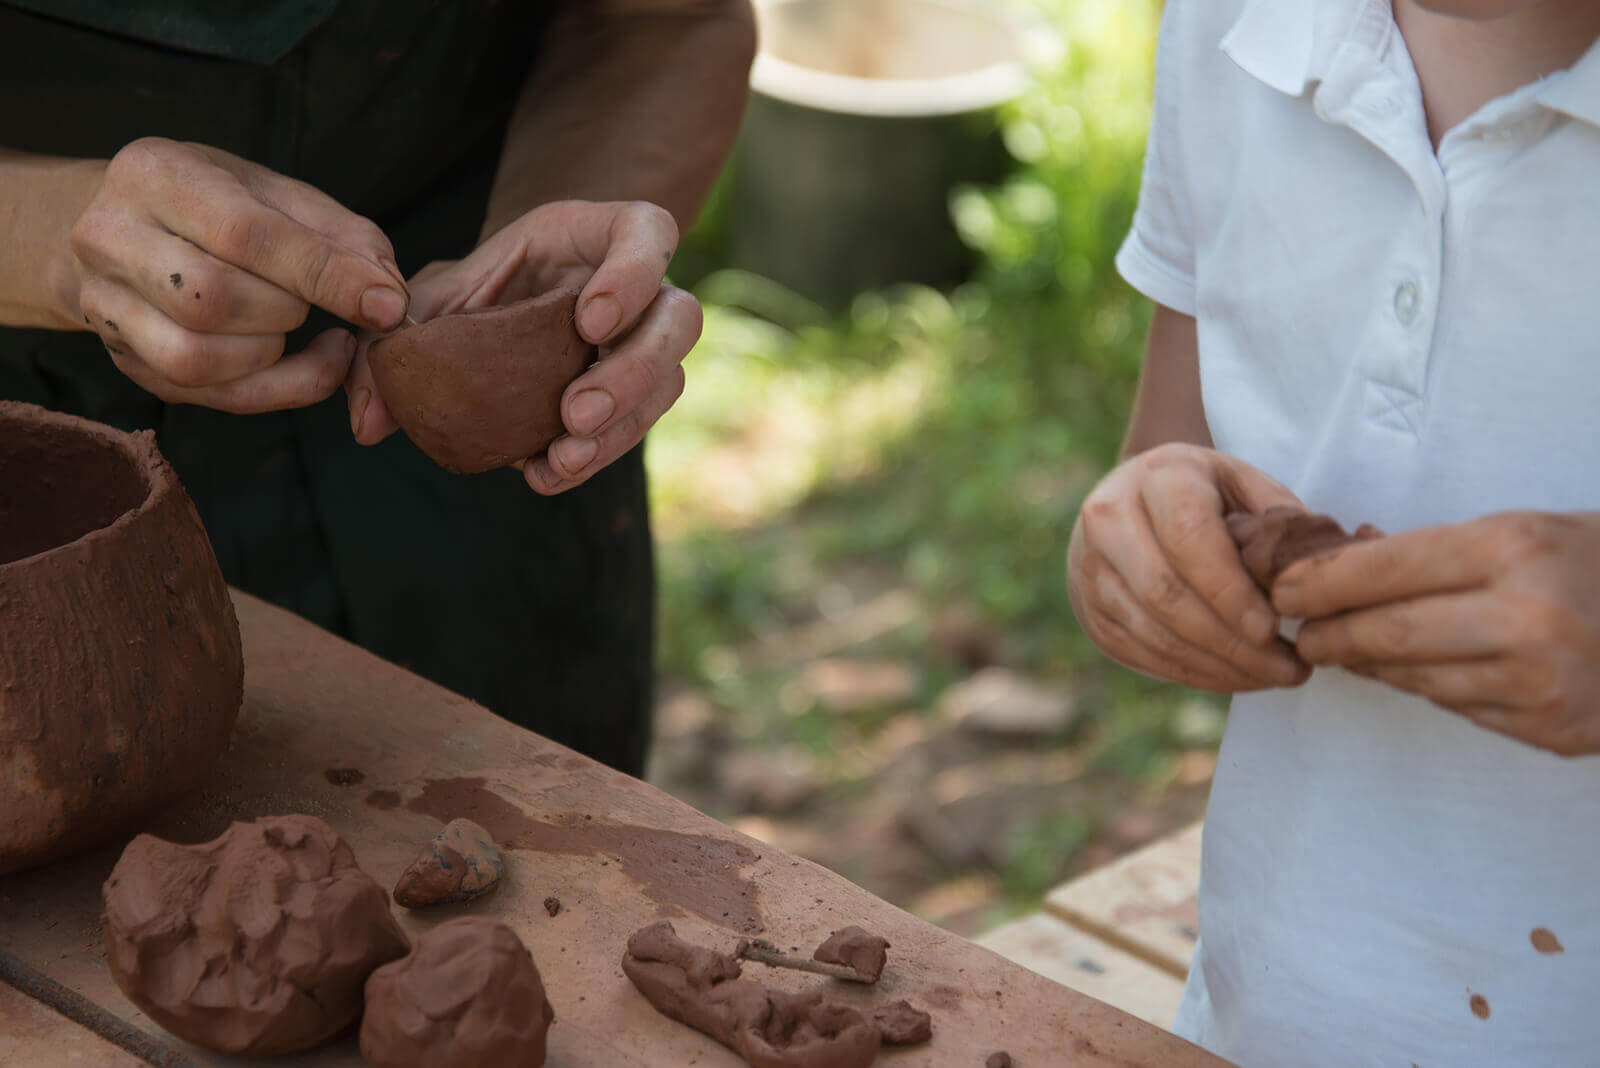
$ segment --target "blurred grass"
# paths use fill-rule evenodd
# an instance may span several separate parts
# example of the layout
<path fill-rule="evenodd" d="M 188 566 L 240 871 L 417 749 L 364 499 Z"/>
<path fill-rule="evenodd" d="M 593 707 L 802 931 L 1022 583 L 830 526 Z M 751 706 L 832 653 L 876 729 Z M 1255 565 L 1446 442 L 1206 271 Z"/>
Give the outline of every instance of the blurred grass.
<path fill-rule="evenodd" d="M 1186 692 L 1132 676 L 1101 658 L 1073 621 L 1064 583 L 1065 549 L 1080 500 L 1115 460 L 1138 372 L 1148 306 L 1118 278 L 1112 263 L 1136 204 L 1159 10 L 1155 0 L 1037 0 L 1068 45 L 1058 64 L 1004 114 L 1005 142 L 1017 163 L 1000 188 L 959 190 L 952 198 L 952 218 L 982 259 L 975 279 L 948 294 L 912 285 L 859 296 L 845 313 L 830 314 L 762 279 L 716 268 L 723 235 L 720 193 L 674 265 L 706 306 L 706 331 L 690 362 L 686 395 L 652 433 L 648 456 L 661 558 L 661 659 L 666 676 L 703 690 L 748 735 L 770 745 L 794 741 L 823 756 L 839 749 L 840 732 L 870 732 L 873 724 L 781 710 L 785 671 L 755 667 L 740 650 L 759 637 L 828 613 L 828 599 L 856 604 L 885 589 L 911 590 L 929 614 L 957 605 L 1002 639 L 1006 661 L 1040 678 L 1073 680 L 1086 718 L 1075 743 L 1087 746 L 1094 766 L 1135 784 L 1163 781 L 1187 739 L 1175 716 Z M 1011 897 L 1024 902 L 1047 888 L 1092 830 L 1081 816 L 1056 814 L 1016 833 L 1002 881 Z M 928 653 L 926 625 L 890 635 L 869 651 L 913 658 L 930 701 L 956 670 Z"/>

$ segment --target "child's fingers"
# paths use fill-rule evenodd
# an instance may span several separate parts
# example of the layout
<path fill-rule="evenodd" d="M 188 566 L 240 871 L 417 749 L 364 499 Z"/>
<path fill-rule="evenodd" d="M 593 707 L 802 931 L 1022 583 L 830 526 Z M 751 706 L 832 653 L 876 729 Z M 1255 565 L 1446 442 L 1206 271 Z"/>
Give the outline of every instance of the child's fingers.
<path fill-rule="evenodd" d="M 1321 665 L 1369 664 L 1374 665 L 1464 661 L 1505 653 L 1517 644 L 1522 627 L 1521 612 L 1502 595 L 1478 591 L 1402 601 L 1306 622 L 1296 636 L 1296 648 L 1306 662 Z"/>

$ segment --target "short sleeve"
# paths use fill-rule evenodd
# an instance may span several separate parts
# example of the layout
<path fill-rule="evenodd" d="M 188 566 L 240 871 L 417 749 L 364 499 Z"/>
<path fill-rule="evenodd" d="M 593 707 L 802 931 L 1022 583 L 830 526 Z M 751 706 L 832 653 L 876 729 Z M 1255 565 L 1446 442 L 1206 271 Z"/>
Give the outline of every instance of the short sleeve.
<path fill-rule="evenodd" d="M 1196 291 L 1193 229 L 1183 155 L 1180 75 L 1186 64 L 1185 43 L 1181 29 L 1183 0 L 1167 0 L 1157 50 L 1153 108 L 1147 142 L 1139 199 L 1131 229 L 1116 257 L 1116 267 L 1129 284 L 1158 303 L 1190 316 L 1196 313 Z"/>

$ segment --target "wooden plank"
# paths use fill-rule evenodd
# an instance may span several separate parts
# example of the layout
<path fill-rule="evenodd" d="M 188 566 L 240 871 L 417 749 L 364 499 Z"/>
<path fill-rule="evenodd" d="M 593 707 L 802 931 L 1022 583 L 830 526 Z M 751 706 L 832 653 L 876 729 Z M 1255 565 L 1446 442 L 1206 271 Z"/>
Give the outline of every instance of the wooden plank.
<path fill-rule="evenodd" d="M 493 916 L 512 927 L 535 954 L 556 1012 L 550 1066 L 737 1066 L 736 1055 L 652 1010 L 621 974 L 620 959 L 628 933 L 664 916 L 692 941 L 730 947 L 742 934 L 759 933 L 783 945 L 813 947 L 835 928 L 855 922 L 881 932 L 894 946 L 888 973 L 874 989 L 746 965 L 771 985 L 797 990 L 825 983 L 837 998 L 864 1007 L 904 997 L 934 1013 L 935 1039 L 929 1046 L 892 1055 L 896 1066 L 980 1064 L 995 1049 L 1008 1048 L 1022 1064 L 1209 1066 L 1223 1063 L 1196 1047 L 911 916 L 822 868 L 748 838 L 648 786 L 597 764 L 251 598 L 236 595 L 246 651 L 246 700 L 230 751 L 213 784 L 153 820 L 150 831 L 175 840 L 206 841 L 236 819 L 296 811 L 321 817 L 343 834 L 368 872 L 389 886 L 444 819 L 464 814 L 487 826 L 507 850 L 508 882 L 484 900 L 415 914 L 396 909 L 401 923 L 414 936 L 448 916 L 471 912 Z M 124 998 L 105 969 L 99 936 L 99 889 L 120 851 L 120 841 L 53 866 L 0 879 L 0 948 L 197 1062 L 235 1063 L 167 1037 Z M 281 1065 L 352 1065 L 360 1062 L 350 1037 L 324 1049 L 274 1062 Z M 564 904 L 555 918 L 541 904 L 552 894 Z"/>
<path fill-rule="evenodd" d="M 1172 1027 L 1185 984 L 1167 972 L 1071 926 L 1051 914 L 1039 912 L 1000 927 L 974 940 L 979 944 L 1054 981 L 1165 1029 Z"/>
<path fill-rule="evenodd" d="M 93 1032 L 70 1021 L 47 1006 L 7 984 L 0 982 L 0 1064 L 21 1066 L 32 1065 L 83 1065 L 92 1068 L 145 1068 L 148 1062 L 121 1049 Z"/>
<path fill-rule="evenodd" d="M 1073 925 L 1181 979 L 1185 978 L 1198 936 L 1197 894 L 1199 885 L 1202 825 L 1197 823 L 1053 890 L 1046 898 L 1045 909 Z"/>

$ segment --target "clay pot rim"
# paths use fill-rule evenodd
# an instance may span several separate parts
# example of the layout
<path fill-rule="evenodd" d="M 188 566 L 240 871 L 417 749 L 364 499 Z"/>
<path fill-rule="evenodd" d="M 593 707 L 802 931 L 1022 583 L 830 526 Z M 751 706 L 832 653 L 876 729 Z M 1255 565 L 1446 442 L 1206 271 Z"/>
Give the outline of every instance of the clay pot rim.
<path fill-rule="evenodd" d="M 99 541 L 116 537 L 162 503 L 177 484 L 157 447 L 153 430 L 142 430 L 129 433 L 90 419 L 56 411 L 25 402 L 0 401 L 0 425 L 21 424 L 25 430 L 35 428 L 56 428 L 111 447 L 126 460 L 144 484 L 146 492 L 142 501 L 107 524 L 93 529 L 72 540 L 24 557 L 0 564 L 0 575 L 59 554 L 63 555 Z"/>

